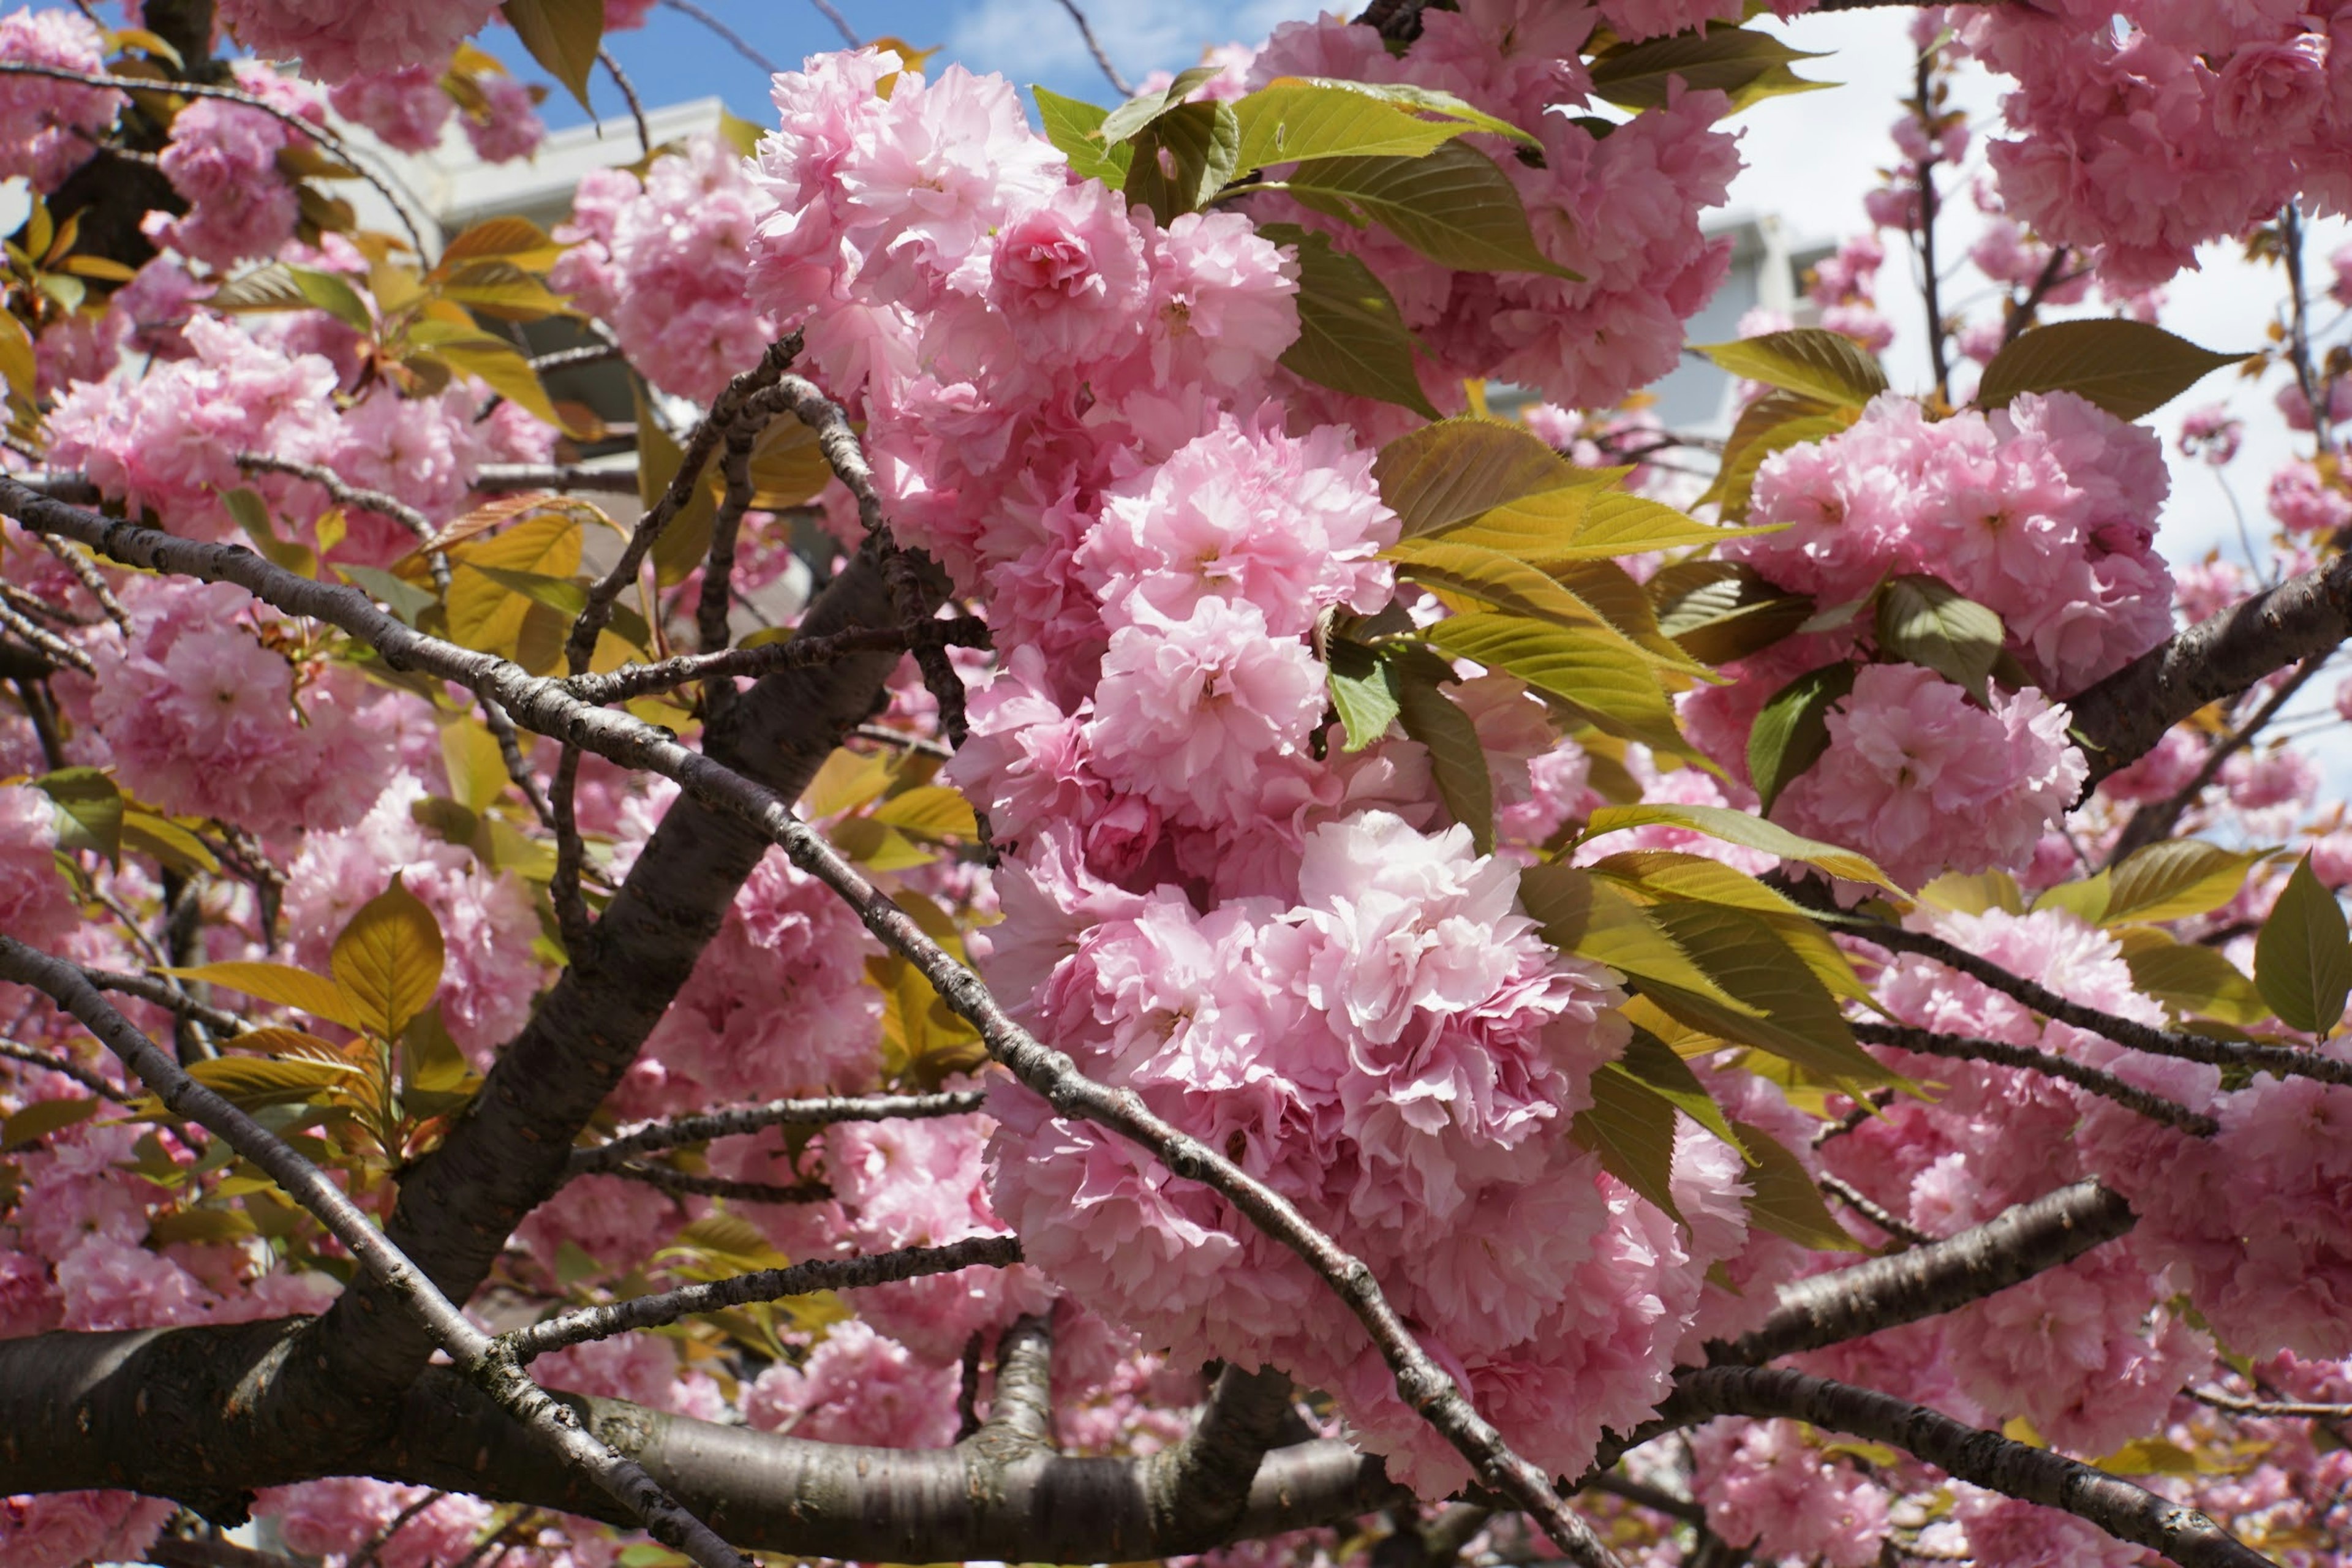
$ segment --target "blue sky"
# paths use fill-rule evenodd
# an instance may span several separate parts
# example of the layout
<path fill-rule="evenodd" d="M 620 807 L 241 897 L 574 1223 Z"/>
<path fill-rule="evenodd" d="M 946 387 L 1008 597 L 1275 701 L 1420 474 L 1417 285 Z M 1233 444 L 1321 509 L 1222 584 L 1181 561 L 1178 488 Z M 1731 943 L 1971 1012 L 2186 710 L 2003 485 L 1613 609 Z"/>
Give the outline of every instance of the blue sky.
<path fill-rule="evenodd" d="M 837 0 L 837 7 L 862 39 L 892 35 L 919 47 L 944 46 L 941 60 L 955 59 L 978 71 L 1000 71 L 1024 88 L 1037 82 L 1064 94 L 1108 103 L 1118 98 L 1087 53 L 1075 26 L 1055 0 Z M 1156 68 L 1177 69 L 1195 62 L 1203 46 L 1234 39 L 1256 42 L 1279 20 L 1316 15 L 1315 0 L 1208 0 L 1164 7 L 1129 0 L 1081 0 L 1107 50 L 1130 81 Z M 771 116 L 764 74 L 700 23 L 658 5 L 643 29 L 614 35 L 607 40 L 648 107 L 716 94 L 737 114 L 764 123 Z M 793 69 L 810 53 L 842 47 L 841 35 L 808 0 L 699 0 L 699 5 L 781 67 Z M 545 79 L 509 31 L 493 26 L 478 40 L 511 64 L 528 79 Z M 560 129 L 586 118 L 559 88 L 541 109 L 551 126 Z M 599 73 L 592 87 L 592 102 L 600 116 L 619 115 L 625 109 L 609 79 Z"/>

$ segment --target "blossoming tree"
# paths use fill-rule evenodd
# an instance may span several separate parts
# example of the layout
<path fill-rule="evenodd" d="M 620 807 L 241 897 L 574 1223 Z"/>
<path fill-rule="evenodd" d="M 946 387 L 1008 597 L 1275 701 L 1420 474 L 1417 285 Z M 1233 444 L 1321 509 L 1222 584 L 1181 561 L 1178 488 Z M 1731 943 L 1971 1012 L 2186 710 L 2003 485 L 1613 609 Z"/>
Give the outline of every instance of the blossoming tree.
<path fill-rule="evenodd" d="M 1813 326 L 1759 318 L 1702 353 L 1742 383 L 1727 437 L 1665 429 L 1645 400 L 1730 262 L 1701 224 L 1740 165 L 1734 115 L 1810 84 L 1755 7 L 1679 0 L 1377 0 L 1095 105 L 873 45 L 774 75 L 774 113 L 589 176 L 552 233 L 519 219 L 372 231 L 340 193 L 458 127 L 485 161 L 531 153 L 536 95 L 469 39 L 499 19 L 574 94 L 647 7 L 620 0 L 151 0 L 110 30 L 85 6 L 0 16 L 0 170 L 32 194 L 6 251 L 0 678 L 0 1563 L 586 1568 L 786 1558 L 1656 1563 L 2296 1563 L 2342 1561 L 2352 1459 L 2352 944 L 2337 899 L 2352 848 L 2289 706 L 2352 631 L 2351 352 L 2352 251 L 2320 257 L 2308 222 L 2352 207 L 2352 9 L 2180 0 L 1965 5 L 1928 13 L 1869 224 L 1811 276 Z M 2167 560 L 2161 406 L 2230 365 L 2273 380 L 2301 455 L 2270 482 L 2276 538 L 2242 562 Z M 2218 242 L 2276 267 L 2279 330 L 2259 355 L 2210 352 L 2160 327 L 2162 284 Z M 1929 384 L 1891 387 L 1874 281 L 1890 246 L 1920 262 Z M 611 424 L 550 388 L 583 363 L 619 362 L 635 417 Z M 1962 202 L 1989 298 L 1941 303 Z M 2191 457 L 2232 462 L 2241 426 L 2210 409 L 2177 426 Z M 1951 108 L 1959 70 L 2006 79 L 1998 124 Z"/>

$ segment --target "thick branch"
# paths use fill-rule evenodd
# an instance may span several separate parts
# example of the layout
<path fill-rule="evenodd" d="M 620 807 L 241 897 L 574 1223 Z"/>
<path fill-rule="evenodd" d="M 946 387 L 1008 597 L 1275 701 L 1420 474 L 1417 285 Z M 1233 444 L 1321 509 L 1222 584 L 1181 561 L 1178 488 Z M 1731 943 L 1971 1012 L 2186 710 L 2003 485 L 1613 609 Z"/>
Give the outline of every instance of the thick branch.
<path fill-rule="evenodd" d="M 2352 556 L 2344 556 L 2239 603 L 2176 635 L 2157 648 L 2069 700 L 2075 731 L 2091 761 L 2090 784 L 2148 752 L 2172 726 L 2210 702 L 2235 696 L 2274 670 L 2332 649 L 2352 634 Z"/>
<path fill-rule="evenodd" d="M 509 662 L 435 639 L 387 616 L 357 592 L 299 577 L 239 547 L 198 543 L 125 521 L 101 518 L 25 491 L 0 476 L 0 505 L 29 526 L 77 540 L 124 563 L 242 585 L 285 612 L 322 620 L 373 645 L 394 668 L 416 668 L 498 699 L 522 725 L 628 767 L 660 773 L 714 812 L 737 816 L 754 849 L 763 840 L 783 847 L 793 864 L 841 895 L 880 942 L 908 959 L 951 1010 L 974 1026 L 992 1057 L 1063 1116 L 1090 1121 L 1148 1149 L 1172 1174 L 1210 1186 L 1261 1230 L 1298 1255 L 1350 1309 L 1392 1371 L 1401 1398 L 1460 1451 L 1484 1482 L 1528 1511 L 1571 1559 L 1584 1565 L 1614 1564 L 1616 1557 L 1562 1500 L 1543 1470 L 1512 1450 L 1391 1306 L 1370 1268 L 1316 1226 L 1282 1194 L 1149 1110 L 1139 1096 L 1089 1080 L 1067 1055 L 1039 1041 L 1004 1010 L 979 977 L 955 960 L 860 871 L 793 814 L 790 801 L 716 757 L 695 752 L 634 718 L 582 704 L 558 683 L 531 677 Z M 496 1136 L 497 1165 L 530 1164 L 532 1202 L 546 1195 L 596 1100 L 591 1100 L 551 1149 L 517 1150 L 546 1134 Z M 521 1040 L 505 1054 L 457 1130 L 421 1173 L 429 1178 L 470 1129 L 478 1160 L 499 1073 L 516 1073 L 525 1042 L 558 1011 L 552 994 Z M 583 1079 L 598 1100 L 612 1086 L 581 1070 L 614 1020 L 593 1016 L 578 1020 L 578 1046 L 562 1035 L 553 1068 Z M 483 1215 L 478 1196 L 466 1205 L 435 1204 L 437 1217 Z M 631 955 L 630 981 L 636 984 L 642 956 L 634 943 L 613 945 Z M 656 859 L 675 809 L 638 862 Z M 642 1011 L 644 986 L 612 1006 Z M 408 1345 L 395 1370 L 413 1375 L 415 1346 Z M 535 1100 L 554 1092 L 527 1075 L 508 1081 L 534 1085 Z M 624 1068 L 644 1035 L 639 1033 L 614 1059 Z M 713 909 L 693 949 L 717 926 Z M 609 937 L 617 898 L 600 931 Z M 497 1234 L 501 1244 L 518 1213 Z"/>
<path fill-rule="evenodd" d="M 604 1445 L 527 1377 L 383 1235 L 340 1187 L 285 1142 L 213 1089 L 196 1080 L 110 1006 L 76 967 L 0 935 L 0 977 L 39 989 L 90 1030 L 176 1115 L 220 1137 L 320 1222 L 472 1381 L 541 1446 L 593 1482 L 661 1541 L 707 1568 L 738 1568 L 743 1560 L 701 1521 L 669 1497 L 633 1461 Z"/>
<path fill-rule="evenodd" d="M 1941 1414 L 1876 1392 L 1805 1375 L 1790 1369 L 1724 1366 L 1685 1372 L 1668 1406 L 1684 1422 L 1724 1415 L 1803 1420 L 1821 1427 L 1893 1445 L 1962 1480 L 2005 1495 L 2077 1515 L 2117 1538 L 2158 1552 L 2185 1568 L 2272 1568 L 2268 1560 L 2239 1542 L 2204 1515 L 2062 1455 L 1966 1426 Z"/>
<path fill-rule="evenodd" d="M 2122 1197 L 2086 1180 L 2018 1206 L 1957 1236 L 1832 1273 L 1813 1276 L 1781 1286 L 1774 1310 L 1760 1327 L 1736 1341 L 1709 1346 L 1717 1363 L 1753 1363 L 1841 1342 L 1955 1310 L 2056 1268 L 2130 1230 L 2137 1219 Z"/>
<path fill-rule="evenodd" d="M 1223 1370 L 1186 1438 L 1153 1458 L 1146 1483 L 1164 1528 L 1175 1528 L 1189 1521 L 1212 1531 L 1230 1528 L 1246 1508 L 1253 1481 L 1267 1454 L 1300 1427 L 1288 1375 L 1269 1367 L 1249 1372 L 1230 1364 Z"/>
<path fill-rule="evenodd" d="M 2326 663 L 2332 650 L 2307 657 L 2291 677 L 2282 682 L 2244 723 L 2210 748 L 2194 777 L 2166 799 L 2139 805 L 2124 826 L 2108 855 L 2109 864 L 2118 864 L 2137 849 L 2170 836 L 2183 813 L 2197 802 L 2231 757 L 2247 747 Z"/>
<path fill-rule="evenodd" d="M 545 490 L 560 493 L 592 493 L 635 497 L 638 492 L 638 478 L 634 469 L 593 468 L 576 465 L 535 466 L 522 465 L 488 465 L 477 471 L 471 487 L 474 490 L 495 493 Z"/>

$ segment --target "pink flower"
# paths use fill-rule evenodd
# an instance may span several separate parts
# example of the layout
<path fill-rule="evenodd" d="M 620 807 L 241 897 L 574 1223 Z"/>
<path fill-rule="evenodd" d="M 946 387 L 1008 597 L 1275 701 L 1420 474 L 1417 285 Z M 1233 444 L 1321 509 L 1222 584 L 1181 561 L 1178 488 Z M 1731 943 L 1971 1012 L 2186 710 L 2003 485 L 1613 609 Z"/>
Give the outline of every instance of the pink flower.
<path fill-rule="evenodd" d="M 80 1242 L 56 1264 L 57 1287 L 63 1304 L 62 1327 L 78 1331 L 143 1328 L 202 1321 L 214 1300 L 188 1273 L 157 1253 L 101 1235 L 92 1235 Z"/>
<path fill-rule="evenodd" d="M 778 1364 L 763 1371 L 745 1394 L 745 1414 L 753 1426 L 817 1441 L 898 1448 L 942 1448 L 953 1444 L 958 1427 L 955 1369 L 919 1363 L 903 1346 L 854 1319 L 835 1324 L 800 1366 Z"/>
<path fill-rule="evenodd" d="M 2291 140 L 2310 126 L 2325 106 L 2328 91 L 2326 42 L 2319 36 L 2305 33 L 2285 42 L 2248 45 L 2238 49 L 2222 70 L 2214 91 L 2211 112 L 2215 130 L 2223 137 L 2261 137 L 2266 140 Z"/>
<path fill-rule="evenodd" d="M 987 297 L 1009 320 L 1023 354 L 1059 365 L 1082 364 L 1108 357 L 1137 335 L 1147 284 L 1143 241 L 1127 216 L 1126 201 L 1095 182 L 1065 187 L 997 231 Z"/>
<path fill-rule="evenodd" d="M 354 76 L 333 87 L 328 100 L 337 113 L 366 126 L 392 147 L 415 153 L 435 148 L 455 104 L 439 82 L 444 70 L 434 65 L 415 65 L 387 72 Z"/>
<path fill-rule="evenodd" d="M 1270 781 L 1267 767 L 1301 753 L 1325 704 L 1320 667 L 1301 641 L 1272 637 L 1264 613 L 1253 603 L 1202 596 L 1181 620 L 1164 617 L 1147 605 L 1131 604 L 1132 622 L 1113 633 L 1094 712 L 1084 732 L 1106 776 L 1141 794 L 1181 820 L 1208 823 L 1249 814 Z"/>
<path fill-rule="evenodd" d="M 546 137 L 546 126 L 535 109 L 537 101 L 529 87 L 504 73 L 485 72 L 475 79 L 482 101 L 478 107 L 470 108 L 461 121 L 461 128 L 477 156 L 486 163 L 501 163 L 533 156 Z"/>
<path fill-rule="evenodd" d="M 1772 816 L 1801 833 L 1861 847 L 1900 881 L 1915 887 L 1946 868 L 1972 871 L 2026 863 L 2045 826 L 2071 805 L 2089 771 L 2081 752 L 2066 740 L 2067 711 L 2031 689 L 1994 700 L 1990 711 L 1974 707 L 1960 689 L 1914 665 L 1871 665 L 1859 671 L 1853 692 L 1829 715 L 1830 751 L 1782 794 Z"/>
<path fill-rule="evenodd" d="M 2272 478 L 2266 501 L 2273 517 L 2293 533 L 2315 536 L 2328 536 L 2352 523 L 2352 497 L 2347 497 L 2337 483 L 2327 482 L 2312 464 L 2295 459 L 2286 464 Z"/>
<path fill-rule="evenodd" d="M 128 100 L 121 91 L 37 77 L 11 75 L 0 80 L 0 178 L 26 177 L 42 193 L 51 192 L 93 154 L 96 142 Z M 100 28 L 89 19 L 66 9 L 34 10 L 27 6 L 0 18 L 0 61 L 52 67 L 89 74 L 105 74 L 106 47 Z"/>
<path fill-rule="evenodd" d="M 220 16 L 247 48 L 268 58 L 299 58 L 309 73 L 321 81 L 337 82 L 366 71 L 383 72 L 446 60 L 458 42 L 480 30 L 496 6 L 496 0 L 389 0 L 359 7 L 318 0 L 225 0 Z"/>
<path fill-rule="evenodd" d="M 30 946 L 55 949 L 80 921 L 75 896 L 56 866 L 56 808 L 48 796 L 35 787 L 0 784 L 0 931 Z"/>
<path fill-rule="evenodd" d="M 405 1509 L 432 1496 L 426 1489 L 357 1477 L 330 1479 L 265 1489 L 256 1495 L 252 1507 L 257 1515 L 274 1520 L 288 1549 L 307 1554 L 348 1556 L 374 1538 Z M 491 1510 L 478 1499 L 452 1492 L 424 1507 L 383 1543 L 377 1558 L 387 1568 L 429 1568 L 463 1558 L 492 1520 Z"/>
<path fill-rule="evenodd" d="M 1370 478 L 1373 452 L 1354 450 L 1341 427 L 1319 425 L 1298 441 L 1273 430 L 1249 429 L 1228 417 L 1155 468 L 1146 469 L 1107 491 L 1102 525 L 1078 552 L 1075 562 L 1101 598 L 1113 626 L 1148 608 L 1172 620 L 1188 617 L 1210 595 L 1254 605 L 1272 637 L 1293 637 L 1308 631 L 1324 607 L 1339 603 L 1369 615 L 1387 602 L 1390 573 L 1372 557 L 1394 539 L 1396 525 Z"/>
<path fill-rule="evenodd" d="M 1866 1568 L 1879 1560 L 1880 1544 L 1888 1529 L 1888 1501 L 1883 1489 L 1850 1467 L 1828 1457 L 1807 1442 L 1804 1428 L 1791 1421 L 1717 1420 L 1692 1434 L 1692 1449 L 1700 1468 L 1698 1487 L 1711 1529 L 1729 1542 L 1750 1546 L 1765 1556 L 1817 1559 L 1833 1568 Z"/>
<path fill-rule="evenodd" d="M 0 1498 L 0 1555 L 14 1568 L 76 1568 L 86 1563 L 133 1560 L 143 1556 L 175 1510 L 172 1501 L 121 1491 L 76 1491 Z"/>

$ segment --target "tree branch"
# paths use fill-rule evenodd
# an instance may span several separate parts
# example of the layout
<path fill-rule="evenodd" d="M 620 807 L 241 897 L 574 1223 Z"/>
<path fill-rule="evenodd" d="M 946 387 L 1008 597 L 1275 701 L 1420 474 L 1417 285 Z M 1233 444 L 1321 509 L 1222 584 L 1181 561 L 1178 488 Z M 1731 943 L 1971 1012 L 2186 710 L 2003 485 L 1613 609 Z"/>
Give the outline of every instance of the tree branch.
<path fill-rule="evenodd" d="M 2085 793 L 2101 779 L 2149 752 L 2172 726 L 2210 702 L 2235 696 L 2277 668 L 2332 650 L 2352 634 L 2352 554 L 2292 578 L 2190 626 L 2129 665 L 2068 700 L 2075 733 L 2091 763 Z"/>
<path fill-rule="evenodd" d="M 862 1288 L 976 1267 L 1008 1267 L 1021 1260 L 1020 1241 L 1011 1236 L 986 1236 L 933 1247 L 914 1247 L 858 1258 L 812 1260 L 784 1268 L 757 1271 L 658 1294 L 567 1311 L 501 1336 L 500 1342 L 520 1366 L 558 1349 L 637 1330 L 658 1327 L 692 1316 L 755 1302 L 775 1300 L 818 1291 Z"/>
<path fill-rule="evenodd" d="M 698 1114 L 638 1126 L 594 1147 L 572 1152 L 568 1173 L 577 1175 L 610 1169 L 642 1153 L 786 1125 L 815 1126 L 904 1119 L 923 1119 L 974 1113 L 985 1108 L 985 1093 L 967 1090 L 921 1095 L 887 1095 L 790 1100 Z"/>
<path fill-rule="evenodd" d="M 2248 1548 L 2204 1515 L 2069 1458 L 1971 1427 L 1932 1410 L 1876 1392 L 1813 1377 L 1788 1369 L 1719 1365 L 1682 1373 L 1667 1407 L 1685 1424 L 1720 1415 L 1790 1419 L 1895 1446 L 1975 1486 L 2082 1517 L 2116 1538 L 2158 1552 L 2184 1568 L 2272 1568 L 2268 1559 Z"/>
<path fill-rule="evenodd" d="M 1311 1223 L 1285 1195 L 1149 1110 L 1137 1095 L 1088 1080 L 1067 1055 L 1039 1041 L 1004 1010 L 983 984 L 791 810 L 790 801 L 715 756 L 695 752 L 634 718 L 582 704 L 557 682 L 532 677 L 509 662 L 430 637 L 386 615 L 356 591 L 299 577 L 239 547 L 201 543 L 54 502 L 0 477 L 0 506 L 31 527 L 72 538 L 124 563 L 244 586 L 285 612 L 321 620 L 373 645 L 393 668 L 416 668 L 497 698 L 522 725 L 625 766 L 660 773 L 718 815 L 737 817 L 752 853 L 737 876 L 747 875 L 763 841 L 782 847 L 797 868 L 830 886 L 884 944 L 908 959 L 951 1010 L 974 1026 L 992 1057 L 1063 1116 L 1093 1122 L 1145 1148 L 1176 1176 L 1209 1186 L 1252 1223 L 1300 1257 L 1350 1309 L 1392 1370 L 1401 1398 L 1448 1439 L 1485 1483 L 1528 1512 L 1567 1555 L 1587 1568 L 1617 1563 L 1613 1554 L 1562 1500 L 1543 1470 L 1512 1450 L 1391 1308 L 1370 1268 Z M 540 1129 L 494 1137 L 495 1168 L 530 1170 L 532 1202 L 550 1190 L 574 1136 L 613 1082 L 583 1068 L 605 1063 L 568 1044 L 551 1047 L 571 1083 L 560 1090 L 540 1086 L 533 1109 L 587 1089 L 594 1093 L 552 1148 L 517 1148 L 546 1138 Z M 520 1074 L 526 1042 L 561 1012 L 558 985 L 518 1045 L 507 1051 L 452 1137 L 418 1173 L 429 1179 L 469 1131 L 480 1161 L 502 1098 L 490 1092 L 499 1072 Z M 503 1218 L 499 1245 L 514 1222 L 474 1196 L 468 1205 L 433 1204 L 444 1226 L 463 1214 L 478 1237 Z M 645 952 L 625 942 L 635 994 L 610 1005 L 640 1015 L 646 1005 Z M 579 1018 L 579 1038 L 591 1047 L 615 1029 L 612 1017 Z M 675 930 L 646 935 L 655 947 L 678 950 Z M 644 1036 L 605 1058 L 624 1068 Z M 653 861 L 676 809 L 638 862 Z M 692 946 L 696 953 L 718 921 L 714 909 Z M 414 1375 L 414 1345 L 396 1370 Z M 676 989 L 659 991 L 656 1014 Z M 411 1212 L 407 1192 L 394 1220 Z M 601 929 L 610 933 L 617 898 Z"/>
<path fill-rule="evenodd" d="M 1185 1439 L 1153 1457 L 1146 1483 L 1158 1517 L 1171 1529 L 1191 1521 L 1212 1531 L 1229 1529 L 1247 1506 L 1252 1483 L 1266 1454 L 1300 1428 L 1289 1376 L 1271 1367 L 1248 1372 L 1231 1364 L 1223 1368 Z"/>
<path fill-rule="evenodd" d="M 1023 1315 L 1001 1333 L 996 1349 L 994 1383 L 989 1413 L 968 1444 L 995 1463 L 1007 1464 L 1031 1455 L 1056 1453 L 1058 1447 L 1052 1401 L 1053 1338 L 1050 1316 Z"/>
<path fill-rule="evenodd" d="M 635 1463 L 600 1441 L 530 1379 L 399 1251 L 333 1182 L 284 1142 L 213 1089 L 198 1082 L 110 1006 L 76 967 L 0 935 L 0 976 L 38 989 L 85 1026 L 174 1113 L 220 1137 L 314 1216 L 450 1356 L 456 1365 L 541 1446 L 591 1479 L 659 1540 L 707 1568 L 740 1568 L 744 1561 L 698 1518 L 675 1501 Z"/>
<path fill-rule="evenodd" d="M 1874 1045 L 1951 1059 L 1978 1061 L 2061 1079 L 2153 1120 L 2204 1139 L 2219 1131 L 2218 1121 L 2107 1073 L 2050 1052 L 1983 1038 L 1950 1036 L 1916 1027 L 1856 1021 L 1851 1026 L 1855 1038 Z"/>
<path fill-rule="evenodd" d="M 677 1194 L 719 1197 L 734 1201 L 781 1204 L 820 1203 L 835 1194 L 831 1186 L 824 1181 L 810 1181 L 788 1185 L 741 1180 L 676 1170 L 669 1167 L 623 1163 L 605 1173 Z"/>
<path fill-rule="evenodd" d="M 2139 805 L 2125 825 L 2107 858 L 2109 865 L 2118 864 L 2137 849 L 2169 837 L 2182 814 L 2200 798 L 2230 758 L 2247 746 L 2275 718 L 2290 699 L 2316 675 L 2332 654 L 2332 649 L 2307 657 L 2290 678 L 2281 683 L 2246 721 L 2210 750 L 2194 777 L 2166 799 Z"/>
<path fill-rule="evenodd" d="M 1776 1307 L 1760 1327 L 1733 1342 L 1709 1345 L 1711 1362 L 1720 1364 L 1756 1363 L 1848 1341 L 1957 1309 L 2056 1268 L 2130 1230 L 2137 1218 L 2123 1199 L 2093 1181 L 2084 1181 L 2012 1208 L 1990 1221 L 1948 1238 L 1781 1286 Z"/>

